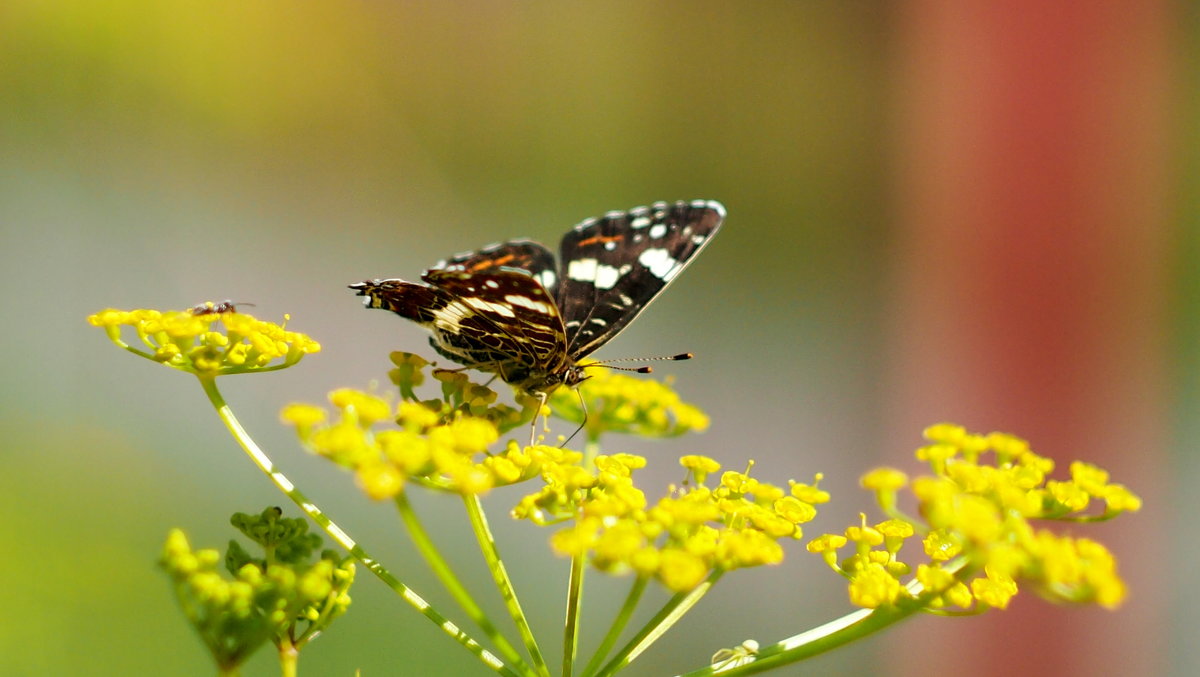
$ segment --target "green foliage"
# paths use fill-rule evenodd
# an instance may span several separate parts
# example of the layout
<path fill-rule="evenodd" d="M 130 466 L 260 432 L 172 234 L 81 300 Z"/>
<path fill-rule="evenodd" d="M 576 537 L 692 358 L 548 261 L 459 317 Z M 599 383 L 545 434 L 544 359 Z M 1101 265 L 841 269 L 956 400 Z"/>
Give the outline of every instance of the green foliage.
<path fill-rule="evenodd" d="M 263 558 L 255 558 L 237 540 L 231 540 L 223 563 L 232 577 L 227 579 L 217 571 L 220 554 L 214 549 L 193 550 L 181 530 L 170 531 L 159 564 L 168 573 L 185 616 L 206 646 L 219 670 L 226 673 L 234 671 L 269 640 L 275 645 L 284 664 L 294 667 L 300 649 L 324 630 L 345 611 L 351 600 L 348 593 L 356 569 L 350 558 L 342 559 L 329 549 L 314 561 L 311 553 L 322 543 L 319 536 L 308 533 L 304 519 L 283 518 L 281 509 L 272 506 L 255 515 L 235 513 L 230 522 L 264 552 Z"/>

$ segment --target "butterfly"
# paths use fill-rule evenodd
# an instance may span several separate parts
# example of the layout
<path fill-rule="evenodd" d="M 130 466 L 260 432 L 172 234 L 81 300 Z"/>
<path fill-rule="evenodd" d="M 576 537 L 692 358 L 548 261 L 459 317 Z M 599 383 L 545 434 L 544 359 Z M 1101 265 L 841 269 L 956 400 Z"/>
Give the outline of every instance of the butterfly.
<path fill-rule="evenodd" d="M 513 386 L 542 399 L 560 386 L 575 387 L 588 377 L 579 361 L 613 339 L 639 315 L 711 240 L 725 219 L 725 209 L 719 202 L 706 200 L 655 203 L 625 211 L 615 211 L 579 223 L 561 238 L 559 263 L 545 246 L 528 239 L 513 240 L 442 260 L 422 274 L 420 283 L 394 279 L 376 279 L 350 285 L 370 308 L 385 308 L 430 330 L 432 347 L 441 355 L 470 368 L 494 374 Z M 687 359 L 687 354 L 668 359 Z"/>

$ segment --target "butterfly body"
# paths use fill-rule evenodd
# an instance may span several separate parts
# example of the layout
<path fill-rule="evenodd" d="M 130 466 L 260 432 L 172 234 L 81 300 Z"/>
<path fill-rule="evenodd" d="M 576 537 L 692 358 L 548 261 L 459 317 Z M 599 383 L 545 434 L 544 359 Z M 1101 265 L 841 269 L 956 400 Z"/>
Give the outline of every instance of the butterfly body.
<path fill-rule="evenodd" d="M 515 240 L 454 256 L 424 272 L 419 283 L 395 279 L 373 280 L 351 285 L 370 307 L 388 309 L 427 328 L 432 333 L 430 343 L 439 354 L 465 366 L 487 372 L 528 393 L 546 394 L 563 385 L 573 387 L 588 377 L 577 362 L 616 336 L 661 292 L 713 236 L 725 218 L 724 208 L 715 201 L 698 200 L 689 202 L 659 203 L 584 221 L 569 231 L 562 240 L 558 267 L 551 251 L 531 240 Z"/>

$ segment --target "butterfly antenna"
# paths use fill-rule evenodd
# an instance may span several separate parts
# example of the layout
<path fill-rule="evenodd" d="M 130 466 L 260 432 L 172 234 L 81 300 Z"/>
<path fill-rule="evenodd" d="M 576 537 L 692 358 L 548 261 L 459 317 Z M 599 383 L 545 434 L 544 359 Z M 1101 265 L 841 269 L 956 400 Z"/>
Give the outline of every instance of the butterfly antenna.
<path fill-rule="evenodd" d="M 652 373 L 653 370 L 651 366 L 645 365 L 638 367 L 628 367 L 612 366 L 612 363 L 618 362 L 641 361 L 679 361 L 692 359 L 695 356 L 690 352 L 669 356 L 662 356 L 638 358 L 622 358 L 599 361 L 581 365 L 583 368 L 602 367 L 615 370 L 639 373 Z"/>

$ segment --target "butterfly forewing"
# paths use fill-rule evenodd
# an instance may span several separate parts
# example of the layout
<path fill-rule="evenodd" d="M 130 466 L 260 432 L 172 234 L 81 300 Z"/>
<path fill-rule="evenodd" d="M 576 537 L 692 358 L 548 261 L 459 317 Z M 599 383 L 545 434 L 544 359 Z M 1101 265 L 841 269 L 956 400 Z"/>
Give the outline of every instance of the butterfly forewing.
<path fill-rule="evenodd" d="M 564 236 L 561 245 L 560 283 L 557 299 L 568 339 L 567 352 L 576 360 L 594 351 L 621 331 L 667 286 L 713 236 L 724 220 L 724 207 L 715 201 L 696 200 L 691 202 L 659 203 L 625 212 L 611 212 L 603 217 L 584 221 Z"/>

